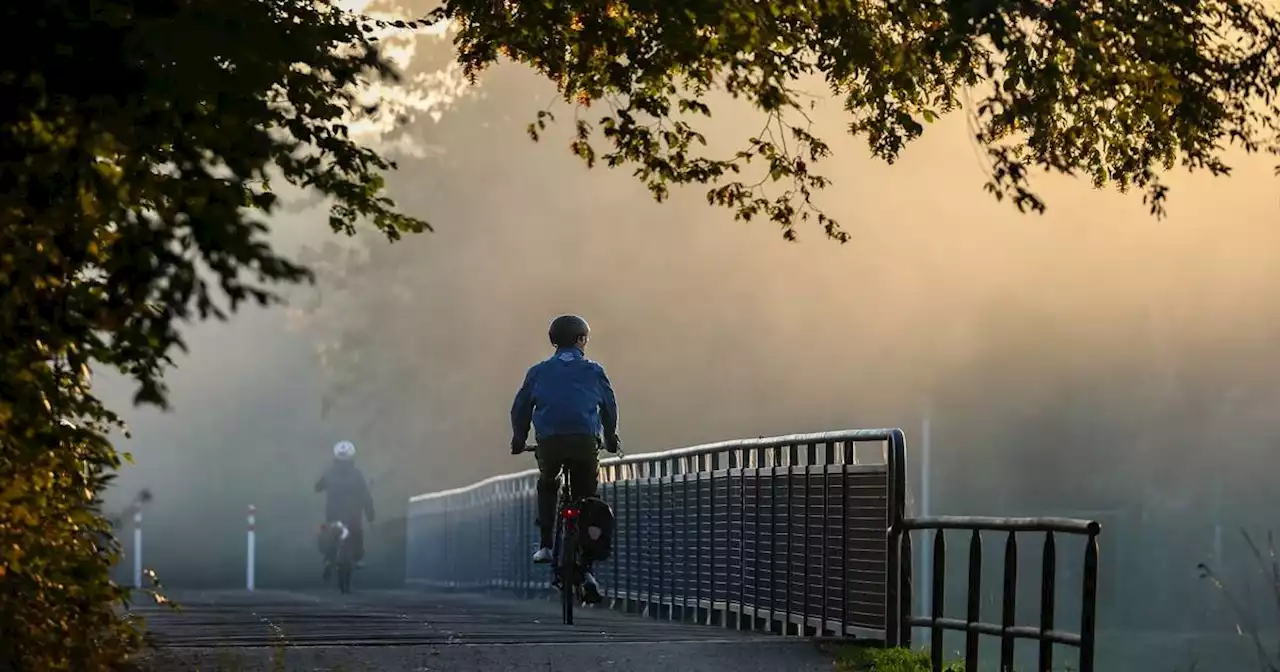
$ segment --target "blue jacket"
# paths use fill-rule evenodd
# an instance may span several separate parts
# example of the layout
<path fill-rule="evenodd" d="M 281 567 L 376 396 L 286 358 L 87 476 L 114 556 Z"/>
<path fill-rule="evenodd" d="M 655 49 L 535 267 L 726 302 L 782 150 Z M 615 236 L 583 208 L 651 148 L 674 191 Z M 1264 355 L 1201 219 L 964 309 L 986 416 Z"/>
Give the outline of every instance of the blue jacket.
<path fill-rule="evenodd" d="M 533 366 L 528 370 L 522 386 L 516 395 L 511 412 L 513 443 L 522 443 L 527 439 L 531 421 L 537 438 L 560 435 L 581 434 L 612 436 L 617 432 L 618 413 L 615 396 L 610 382 L 601 365 L 586 358 L 582 350 L 572 347 L 558 349 L 552 357 Z"/>

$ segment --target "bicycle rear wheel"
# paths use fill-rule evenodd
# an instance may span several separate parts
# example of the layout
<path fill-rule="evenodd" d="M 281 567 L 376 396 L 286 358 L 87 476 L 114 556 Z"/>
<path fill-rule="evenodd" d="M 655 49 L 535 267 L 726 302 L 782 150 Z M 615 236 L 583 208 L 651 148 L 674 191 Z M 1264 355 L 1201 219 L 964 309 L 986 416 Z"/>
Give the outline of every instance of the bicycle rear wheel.
<path fill-rule="evenodd" d="M 561 541 L 561 554 L 559 560 L 561 579 L 561 584 L 563 619 L 565 625 L 573 625 L 573 615 L 576 598 L 576 587 L 579 580 L 577 561 L 577 536 L 574 532 L 570 523 L 566 522 L 564 526 L 563 537 Z"/>
<path fill-rule="evenodd" d="M 339 589 L 342 594 L 346 594 L 351 592 L 351 583 L 354 566 L 350 544 L 350 540 L 344 539 L 339 541 L 339 544 L 336 556 L 337 581 Z"/>
<path fill-rule="evenodd" d="M 348 560 L 339 561 L 337 575 L 340 592 L 344 594 L 350 593 L 351 589 L 351 580 L 353 572 L 353 564 Z"/>

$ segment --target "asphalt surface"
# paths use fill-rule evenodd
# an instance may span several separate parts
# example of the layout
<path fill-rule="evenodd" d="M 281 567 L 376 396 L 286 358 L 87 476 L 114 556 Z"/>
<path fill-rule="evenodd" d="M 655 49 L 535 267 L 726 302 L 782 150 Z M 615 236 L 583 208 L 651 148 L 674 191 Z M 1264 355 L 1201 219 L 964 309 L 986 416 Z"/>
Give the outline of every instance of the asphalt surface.
<path fill-rule="evenodd" d="M 409 590 L 359 592 L 344 596 L 332 590 L 302 593 L 277 591 L 171 592 L 168 596 L 182 608 L 178 611 L 141 601 L 133 609 L 146 617 L 152 646 L 139 663 L 148 672 L 328 671 L 341 672 L 511 671 L 606 670 L 613 672 L 725 671 L 748 672 L 761 671 L 830 672 L 832 665 L 810 641 L 740 632 L 717 627 L 669 622 L 602 609 L 580 609 L 574 626 L 562 625 L 557 601 L 521 600 Z"/>

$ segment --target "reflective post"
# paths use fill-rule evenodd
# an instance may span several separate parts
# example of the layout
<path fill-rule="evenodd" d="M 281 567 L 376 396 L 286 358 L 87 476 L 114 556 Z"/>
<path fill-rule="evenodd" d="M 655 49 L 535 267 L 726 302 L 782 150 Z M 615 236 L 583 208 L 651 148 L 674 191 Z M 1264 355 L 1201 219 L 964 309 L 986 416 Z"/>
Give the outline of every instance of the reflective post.
<path fill-rule="evenodd" d="M 143 588 L 142 579 L 142 510 L 140 504 L 135 504 L 133 520 L 133 584 L 135 589 L 139 589 Z"/>
<path fill-rule="evenodd" d="M 255 506 L 251 504 L 248 508 L 247 521 L 247 549 L 246 572 L 246 589 L 251 592 L 255 590 L 255 566 L 256 542 L 255 535 L 256 511 Z"/>

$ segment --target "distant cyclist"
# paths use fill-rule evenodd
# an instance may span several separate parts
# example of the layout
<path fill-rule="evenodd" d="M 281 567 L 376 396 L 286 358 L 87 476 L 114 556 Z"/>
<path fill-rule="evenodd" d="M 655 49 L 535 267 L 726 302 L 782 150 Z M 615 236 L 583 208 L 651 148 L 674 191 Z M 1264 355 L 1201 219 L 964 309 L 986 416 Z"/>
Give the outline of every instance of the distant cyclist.
<path fill-rule="evenodd" d="M 350 441 L 340 441 L 333 447 L 334 461 L 315 485 L 315 492 L 326 492 L 326 523 L 341 522 L 351 531 L 348 540 L 356 567 L 363 567 L 364 548 L 362 523 L 365 516 L 371 524 L 376 519 L 372 499 L 364 474 L 354 465 L 355 447 Z M 336 545 L 325 552 L 324 580 L 328 580 L 335 560 Z"/>
<path fill-rule="evenodd" d="M 603 366 L 584 357 L 590 334 L 589 324 L 577 315 L 564 315 L 554 319 L 549 326 L 549 340 L 556 350 L 551 357 L 532 366 L 515 398 L 511 412 L 512 430 L 511 450 L 514 455 L 523 452 L 532 422 L 538 448 L 536 456 L 540 473 L 537 489 L 540 547 L 532 558 L 535 563 L 551 562 L 559 474 L 563 467 L 570 473 L 571 496 L 577 499 L 596 496 L 597 487 L 598 451 L 602 445 L 615 454 L 621 445 L 617 432 L 618 410 L 614 392 Z M 583 576 L 583 589 L 588 601 L 600 601 L 599 585 L 589 570 Z"/>

